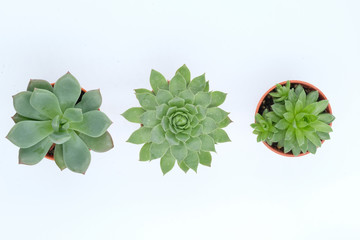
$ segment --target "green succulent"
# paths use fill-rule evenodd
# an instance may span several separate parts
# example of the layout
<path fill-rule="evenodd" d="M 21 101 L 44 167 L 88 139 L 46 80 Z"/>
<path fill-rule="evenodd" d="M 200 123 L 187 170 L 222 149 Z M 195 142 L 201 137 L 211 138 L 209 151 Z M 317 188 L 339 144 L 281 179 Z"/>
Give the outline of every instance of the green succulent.
<path fill-rule="evenodd" d="M 273 97 L 273 101 L 276 102 L 281 102 L 288 98 L 288 96 L 290 89 L 290 81 L 286 81 L 288 82 L 283 86 L 279 84 L 276 84 L 276 92 L 270 92 L 269 95 Z"/>
<path fill-rule="evenodd" d="M 273 125 L 272 121 L 267 115 L 268 111 L 266 109 L 261 116 L 258 112 L 255 116 L 256 123 L 251 124 L 251 127 L 255 129 L 254 130 L 253 133 L 257 135 L 258 135 L 257 140 L 257 142 L 265 141 L 270 145 L 272 145 L 272 139 L 274 134 L 278 132 L 278 131 Z"/>
<path fill-rule="evenodd" d="M 104 152 L 110 150 L 113 146 L 112 138 L 107 131 L 112 122 L 104 113 L 98 110 L 102 102 L 101 94 L 99 90 L 87 91 L 84 95 L 76 78 L 68 73 L 56 81 L 54 86 L 44 80 L 30 80 L 27 90 L 19 93 L 13 96 L 13 103 L 16 113 L 13 118 L 15 125 L 6 136 L 11 142 L 20 148 L 19 153 L 19 163 L 29 165 L 33 165 L 39 163 L 46 155 L 54 143 L 54 158 L 57 165 L 61 170 L 66 168 L 78 173 L 85 173 L 90 163 L 91 158 L 89 149 L 98 152 Z"/>
<path fill-rule="evenodd" d="M 185 173 L 191 168 L 196 172 L 199 164 L 210 166 L 212 161 L 211 152 L 215 152 L 215 144 L 230 141 L 228 134 L 221 128 L 228 126 L 231 122 L 227 112 L 218 107 L 225 101 L 226 94 L 219 91 L 213 91 L 209 92 L 209 83 L 205 79 L 205 74 L 197 77 L 191 80 L 190 70 L 184 65 L 178 69 L 174 77 L 168 82 L 161 73 L 154 70 L 151 71 L 150 80 L 152 91 L 144 89 L 136 89 L 135 93 L 141 107 L 130 108 L 122 114 L 128 121 L 135 123 L 140 123 L 142 126 L 132 134 L 127 141 L 136 144 L 144 144 L 140 151 L 140 161 L 148 161 L 160 158 L 160 164 L 163 175 L 171 170 L 176 162 Z"/>
<path fill-rule="evenodd" d="M 258 135 L 258 140 L 265 141 L 269 143 L 277 143 L 278 148 L 284 148 L 284 152 L 287 153 L 291 151 L 296 156 L 302 152 L 304 153 L 309 152 L 315 154 L 318 146 L 319 148 L 321 145 L 321 141 L 330 139 L 329 133 L 333 131 L 329 124 L 334 121 L 335 117 L 331 114 L 325 111 L 328 106 L 328 100 L 322 100 L 318 101 L 319 95 L 318 91 L 312 91 L 307 94 L 301 85 L 297 85 L 296 89 L 292 88 L 289 92 L 287 97 L 281 102 L 277 102 L 271 106 L 272 111 L 264 112 L 264 117 L 262 118 L 256 117 L 256 124 L 250 124 L 255 129 L 254 133 Z M 264 122 L 265 119 L 267 129 L 271 129 L 275 128 L 275 131 L 271 134 L 266 135 L 266 131 L 260 128 Z M 289 85 L 289 80 L 286 85 Z M 260 114 L 255 115 L 259 116 Z"/>

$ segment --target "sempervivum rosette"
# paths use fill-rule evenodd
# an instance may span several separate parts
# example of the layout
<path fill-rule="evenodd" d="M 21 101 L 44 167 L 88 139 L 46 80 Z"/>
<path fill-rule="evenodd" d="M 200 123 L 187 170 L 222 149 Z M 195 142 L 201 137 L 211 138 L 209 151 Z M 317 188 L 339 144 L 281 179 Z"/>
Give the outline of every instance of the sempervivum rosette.
<path fill-rule="evenodd" d="M 230 141 L 228 135 L 222 128 L 228 126 L 231 122 L 227 112 L 218 107 L 225 101 L 226 94 L 218 91 L 213 91 L 209 92 L 209 82 L 206 81 L 204 74 L 191 80 L 189 70 L 184 64 L 176 73 L 172 80 L 168 82 L 162 74 L 154 70 L 151 71 L 150 80 L 152 91 L 145 89 L 136 89 L 135 92 L 141 106 L 128 109 L 127 111 L 122 114 L 128 121 L 141 124 L 141 127 L 132 134 L 128 140 L 128 142 L 136 144 L 144 144 L 140 151 L 140 161 L 148 161 L 160 158 L 160 165 L 163 173 L 165 174 L 172 169 L 176 161 L 182 170 L 186 173 L 191 167 L 196 173 L 199 163 L 206 166 L 210 166 L 212 158 L 210 152 L 215 152 L 215 144 Z"/>

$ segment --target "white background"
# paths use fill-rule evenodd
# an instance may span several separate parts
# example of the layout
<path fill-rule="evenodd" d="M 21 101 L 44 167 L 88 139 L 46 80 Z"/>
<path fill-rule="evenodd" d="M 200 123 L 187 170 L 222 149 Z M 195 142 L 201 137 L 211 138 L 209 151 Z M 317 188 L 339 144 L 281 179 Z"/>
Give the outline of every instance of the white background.
<path fill-rule="evenodd" d="M 359 87 L 360 61 L 360 2 L 355 0 L 311 0 L 197 1 L 193 0 L 173 1 L 160 0 L 156 1 L 76 1 L 72 0 L 52 1 L 0 0 L 0 81 L 1 85 L 0 172 L 0 238 L 5 240 L 134 239 L 227 239 L 273 240 L 310 239 L 360 239 Z M 185 174 L 177 167 L 163 178 L 158 160 L 148 163 L 138 162 L 140 146 L 126 143 L 127 137 L 139 126 L 128 122 L 119 115 L 127 109 L 138 104 L 132 89 L 148 87 L 150 71 L 153 67 L 170 79 L 178 68 L 186 62 L 194 77 L 206 72 L 211 90 L 227 91 L 228 97 L 222 108 L 230 112 L 234 122 L 226 129 L 232 139 L 231 143 L 218 145 L 211 168 L 200 166 L 196 175 L 193 171 Z M 102 154 L 92 152 L 92 162 L 85 176 L 65 170 L 61 172 L 52 161 L 46 159 L 35 166 L 18 165 L 18 148 L 4 138 L 14 123 L 10 118 L 14 113 L 11 96 L 25 89 L 30 78 L 39 78 L 53 82 L 68 71 L 75 75 L 86 90 L 101 88 L 103 96 L 102 110 L 115 122 L 109 129 L 115 142 L 115 149 Z M 249 125 L 253 120 L 258 98 L 275 83 L 290 79 L 298 79 L 309 82 L 321 89 L 329 99 L 336 119 L 330 141 L 326 141 L 317 154 L 298 158 L 279 157 L 257 141 Z"/>

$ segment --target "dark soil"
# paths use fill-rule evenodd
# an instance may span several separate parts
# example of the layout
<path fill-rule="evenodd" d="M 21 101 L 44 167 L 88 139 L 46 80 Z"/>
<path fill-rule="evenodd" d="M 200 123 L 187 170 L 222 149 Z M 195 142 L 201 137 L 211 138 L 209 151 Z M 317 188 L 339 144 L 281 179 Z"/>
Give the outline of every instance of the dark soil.
<path fill-rule="evenodd" d="M 85 93 L 82 89 L 81 92 L 81 93 L 76 103 L 76 104 L 80 102 L 81 101 L 83 96 Z"/>
<path fill-rule="evenodd" d="M 47 154 L 48 157 L 54 157 L 55 148 L 55 144 L 53 144 L 50 148 Z"/>
<path fill-rule="evenodd" d="M 272 98 L 269 93 L 264 99 L 259 109 L 258 113 L 263 114 L 266 108 L 268 111 L 272 111 L 271 105 L 275 104 L 274 103 Z M 272 148 L 277 149 L 282 152 L 284 152 L 284 148 L 279 148 L 277 145 L 277 143 L 273 143 L 271 146 Z M 315 89 L 309 88 L 303 85 L 302 85 L 306 93 L 307 94 L 311 92 L 311 91 L 315 91 Z M 290 87 L 295 89 L 299 84 L 297 84 L 291 83 Z M 319 97 L 317 101 L 324 100 L 324 98 L 323 97 L 319 95 Z M 270 92 L 276 92 L 276 88 L 272 91 Z M 328 109 L 327 109 L 323 112 L 328 112 Z M 289 154 L 292 154 L 292 151 L 290 151 Z M 286 83 L 282 85 L 283 87 Z"/>
<path fill-rule="evenodd" d="M 57 145 L 53 144 L 50 148 L 47 154 L 45 155 L 52 158 L 54 157 L 55 147 Z M 82 98 L 85 93 L 82 89 L 81 92 L 81 93 L 76 103 L 76 104 L 79 103 L 82 99 Z"/>

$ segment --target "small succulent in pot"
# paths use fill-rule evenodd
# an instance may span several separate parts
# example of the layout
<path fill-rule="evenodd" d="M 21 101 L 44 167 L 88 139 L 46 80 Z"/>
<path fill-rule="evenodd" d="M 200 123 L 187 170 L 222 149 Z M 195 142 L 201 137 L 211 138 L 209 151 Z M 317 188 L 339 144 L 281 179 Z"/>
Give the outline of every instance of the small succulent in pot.
<path fill-rule="evenodd" d="M 46 155 L 51 147 L 55 145 L 53 149 L 54 158 L 57 165 L 61 170 L 67 168 L 74 172 L 81 173 L 85 173 L 90 163 L 91 158 L 90 149 L 97 152 L 104 152 L 113 148 L 113 142 L 111 137 L 107 130 L 112 122 L 99 108 L 102 102 L 102 98 L 99 90 L 95 90 L 83 92 L 77 79 L 68 72 L 52 85 L 48 82 L 44 80 L 30 80 L 27 90 L 19 93 L 13 96 L 13 102 L 16 113 L 13 118 L 15 125 L 6 136 L 11 142 L 20 148 L 19 153 L 19 163 L 29 165 L 33 165 L 39 163 Z"/>
<path fill-rule="evenodd" d="M 264 95 L 263 99 L 265 104 L 261 105 L 263 111 L 261 114 L 260 101 L 255 118 L 255 123 L 251 124 L 254 134 L 258 135 L 257 142 L 264 141 L 270 146 L 275 146 L 286 154 L 291 152 L 295 156 L 309 152 L 315 154 L 318 147 L 321 147 L 322 141 L 330 139 L 329 133 L 332 132 L 331 124 L 335 118 L 331 113 L 331 109 L 328 102 L 323 94 L 319 95 L 319 91 L 315 90 L 313 86 L 304 82 L 296 83 L 292 88 L 289 80 L 283 85 L 277 84 L 274 90 Z"/>
<path fill-rule="evenodd" d="M 191 168 L 196 172 L 199 164 L 210 166 L 212 161 L 211 152 L 215 152 L 215 144 L 231 141 L 226 132 L 222 129 L 232 123 L 227 112 L 218 107 L 225 101 L 226 94 L 219 91 L 209 91 L 209 82 L 205 80 L 205 75 L 198 76 L 191 80 L 190 72 L 186 65 L 182 65 L 177 71 L 174 77 L 168 82 L 161 73 L 154 70 L 151 71 L 150 80 L 152 90 L 142 89 L 136 89 L 135 93 L 141 107 L 134 107 L 129 109 L 122 114 L 128 121 L 141 124 L 141 127 L 133 133 L 127 141 L 136 144 L 144 144 L 140 151 L 140 161 L 148 161 L 160 158 L 160 164 L 163 175 L 171 170 L 176 162 L 185 173 Z"/>

